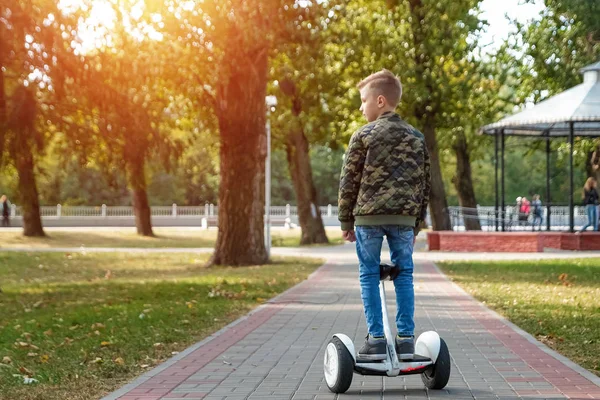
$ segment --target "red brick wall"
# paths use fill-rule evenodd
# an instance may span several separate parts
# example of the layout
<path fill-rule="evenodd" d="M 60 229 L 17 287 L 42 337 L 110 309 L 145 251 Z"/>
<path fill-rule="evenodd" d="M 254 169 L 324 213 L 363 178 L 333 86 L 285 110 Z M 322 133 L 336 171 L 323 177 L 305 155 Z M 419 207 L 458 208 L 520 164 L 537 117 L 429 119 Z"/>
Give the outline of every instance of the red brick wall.
<path fill-rule="evenodd" d="M 555 232 L 469 232 L 438 231 L 436 232 L 428 232 L 427 236 L 430 251 L 471 252 L 542 252 L 546 248 L 550 248 L 566 250 L 600 250 L 600 233 L 588 233 L 578 234 Z"/>
<path fill-rule="evenodd" d="M 544 248 L 561 249 L 562 247 L 562 239 L 563 233 L 558 232 L 554 233 L 549 231 L 548 233 L 543 233 L 540 238 L 538 251 L 542 252 Z"/>
<path fill-rule="evenodd" d="M 587 251 L 590 250 L 600 250 L 600 233 L 588 234 L 584 233 L 580 235 L 580 241 L 579 250 Z"/>

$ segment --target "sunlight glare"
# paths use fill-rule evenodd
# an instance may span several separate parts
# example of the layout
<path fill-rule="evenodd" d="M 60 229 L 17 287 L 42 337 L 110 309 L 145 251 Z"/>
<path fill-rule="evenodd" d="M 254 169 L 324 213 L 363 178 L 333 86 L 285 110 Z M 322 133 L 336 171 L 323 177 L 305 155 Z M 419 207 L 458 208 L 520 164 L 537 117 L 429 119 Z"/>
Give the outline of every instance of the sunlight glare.
<path fill-rule="evenodd" d="M 77 32 L 77 41 L 72 44 L 77 54 L 86 54 L 96 49 L 104 47 L 112 47 L 114 44 L 111 32 L 115 27 L 117 16 L 112 4 L 107 0 L 94 0 L 88 17 L 84 20 L 79 21 Z M 143 22 L 138 22 L 144 14 L 145 4 L 143 0 L 140 0 L 134 4 L 130 10 L 120 9 L 123 15 L 123 24 L 127 32 L 136 39 L 141 41 L 147 38 L 154 40 L 163 40 L 163 35 L 152 26 Z M 78 9 L 87 10 L 88 8 L 83 0 L 60 0 L 58 4 L 59 8 L 67 14 L 74 12 Z M 152 22 L 162 25 L 162 16 L 154 13 L 151 17 Z M 185 2 L 192 3 L 193 8 L 193 2 Z"/>

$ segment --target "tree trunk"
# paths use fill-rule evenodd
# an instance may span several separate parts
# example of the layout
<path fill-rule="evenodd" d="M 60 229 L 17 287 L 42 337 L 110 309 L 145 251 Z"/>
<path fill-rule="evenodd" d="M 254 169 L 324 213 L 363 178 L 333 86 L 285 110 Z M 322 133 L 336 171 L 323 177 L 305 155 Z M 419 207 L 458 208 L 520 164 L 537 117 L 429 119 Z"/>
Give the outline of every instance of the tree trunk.
<path fill-rule="evenodd" d="M 310 163 L 309 144 L 299 117 L 302 110 L 302 103 L 299 97 L 296 84 L 289 78 L 280 79 L 280 86 L 284 94 L 292 99 L 291 111 L 293 118 L 290 122 L 291 127 L 286 140 L 286 148 L 288 164 L 296 196 L 299 221 L 301 228 L 301 245 L 329 243 L 326 234 L 317 200 L 317 195 L 312 176 L 312 171 Z"/>
<path fill-rule="evenodd" d="M 445 189 L 443 181 L 438 153 L 435 127 L 432 122 L 426 120 L 424 126 L 423 134 L 424 134 L 431 164 L 431 188 L 429 205 L 429 209 L 432 223 L 432 227 L 434 231 L 447 230 L 451 229 L 449 216 L 447 210 L 447 203 Z"/>
<path fill-rule="evenodd" d="M 144 170 L 145 163 L 143 157 L 140 159 L 130 161 L 128 168 L 129 172 L 129 183 L 131 187 L 137 234 L 145 236 L 154 236 L 151 221 L 151 213 L 146 188 L 146 180 Z"/>
<path fill-rule="evenodd" d="M 477 203 L 473 187 L 470 161 L 470 157 L 467 140 L 463 132 L 459 132 L 456 141 L 453 146 L 456 155 L 457 163 L 456 175 L 453 180 L 458 194 L 460 207 L 473 210 L 463 210 L 464 220 L 466 230 L 482 230 L 478 216 L 477 207 Z"/>
<path fill-rule="evenodd" d="M 296 195 L 299 221 L 302 233 L 300 243 L 302 245 L 328 243 L 328 239 L 324 227 L 319 207 L 317 201 L 317 194 L 314 186 L 310 161 L 308 142 L 300 125 L 289 133 L 286 143 L 287 158 L 291 176 Z"/>
<path fill-rule="evenodd" d="M 265 264 L 269 261 L 264 241 L 264 222 L 265 202 L 264 189 L 266 145 L 265 117 L 266 111 L 265 102 L 268 60 L 266 49 L 240 55 L 240 48 L 229 48 L 224 56 L 224 60 L 232 60 L 232 69 L 228 80 L 217 88 L 217 114 L 220 132 L 220 177 L 218 221 L 218 234 L 214 252 L 209 264 L 240 266 Z"/>
<path fill-rule="evenodd" d="M 34 170 L 34 164 L 32 150 L 27 146 L 23 146 L 20 150 L 18 155 L 15 155 L 15 164 L 19 178 L 18 184 L 19 192 L 18 197 L 21 207 L 23 226 L 23 232 L 24 236 L 33 237 L 44 237 L 45 233 L 42 226 L 39 205 L 39 199 Z"/>
<path fill-rule="evenodd" d="M 36 131 L 35 126 L 37 107 L 35 96 L 32 91 L 24 87 L 19 87 L 12 96 L 14 105 L 7 118 L 9 122 L 7 126 L 11 133 L 9 152 L 13 160 L 19 176 L 18 186 L 19 192 L 17 196 L 21 204 L 23 227 L 24 236 L 44 237 L 45 233 L 42 226 L 39 205 L 39 196 L 36 183 L 34 165 L 34 151 L 43 147 L 43 137 Z"/>
<path fill-rule="evenodd" d="M 431 73 L 426 71 L 430 68 L 426 61 L 430 58 L 428 48 L 430 40 L 427 31 L 428 27 L 421 24 L 426 18 L 427 11 L 421 0 L 409 0 L 414 47 L 420 49 L 414 56 L 415 68 L 415 74 L 424 80 L 424 87 L 427 93 L 424 100 L 419 101 L 414 108 L 414 117 L 421 122 L 431 162 L 431 187 L 429 207 L 433 231 L 451 230 L 450 218 L 447 209 L 447 203 L 445 189 L 442 176 L 437 145 L 435 116 L 440 112 L 441 101 L 436 94 L 437 83 L 431 78 Z"/>
<path fill-rule="evenodd" d="M 2 37 L 0 37 L 0 167 L 2 166 L 5 143 L 6 126 L 8 117 L 7 114 L 5 85 L 3 68 L 4 60 L 3 62 L 4 50 L 2 41 Z"/>

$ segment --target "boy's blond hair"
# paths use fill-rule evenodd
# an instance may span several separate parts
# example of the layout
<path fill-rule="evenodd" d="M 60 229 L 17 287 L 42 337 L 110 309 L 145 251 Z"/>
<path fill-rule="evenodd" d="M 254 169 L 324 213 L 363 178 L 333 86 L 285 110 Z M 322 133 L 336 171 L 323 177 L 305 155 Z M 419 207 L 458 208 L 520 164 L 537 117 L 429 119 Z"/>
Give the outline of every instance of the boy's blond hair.
<path fill-rule="evenodd" d="M 387 101 L 391 106 L 395 107 L 399 104 L 402 94 L 402 85 L 399 78 L 390 71 L 385 68 L 380 71 L 372 74 L 367 77 L 357 84 L 357 88 L 362 89 L 368 85 L 371 90 L 374 90 L 377 96 L 381 95 L 384 96 Z"/>

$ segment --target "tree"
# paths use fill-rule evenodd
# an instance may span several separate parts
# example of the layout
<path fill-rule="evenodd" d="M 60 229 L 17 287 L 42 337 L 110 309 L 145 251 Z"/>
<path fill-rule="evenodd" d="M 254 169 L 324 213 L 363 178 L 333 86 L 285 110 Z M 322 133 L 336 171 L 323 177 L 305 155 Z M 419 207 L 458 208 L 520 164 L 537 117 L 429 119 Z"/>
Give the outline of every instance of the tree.
<path fill-rule="evenodd" d="M 325 130 L 318 128 L 325 118 L 320 101 L 321 92 L 327 85 L 324 81 L 329 78 L 322 72 L 326 69 L 322 62 L 323 38 L 319 36 L 322 32 L 316 28 L 310 32 L 312 37 L 310 43 L 294 43 L 284 48 L 275 59 L 273 70 L 278 83 L 280 103 L 275 126 L 280 132 L 280 139 L 283 143 L 286 151 L 289 171 L 294 187 L 299 222 L 301 231 L 300 245 L 329 243 L 324 227 L 319 206 L 320 199 L 314 183 L 310 152 L 310 143 L 323 142 Z M 306 74 L 308 70 L 313 72 Z"/>
<path fill-rule="evenodd" d="M 147 158 L 153 153 L 158 155 L 157 159 L 168 169 L 173 158 L 178 158 L 182 151 L 182 142 L 173 134 L 171 120 L 164 112 L 169 105 L 167 84 L 155 74 L 155 69 L 161 69 L 155 62 L 154 51 L 158 45 L 149 40 L 138 43 L 132 37 L 123 37 L 118 55 L 111 54 L 109 49 L 96 55 L 101 69 L 96 75 L 94 88 L 89 88 L 92 93 L 93 105 L 97 110 L 98 131 L 94 154 L 96 159 L 123 167 L 131 192 L 135 216 L 137 233 L 146 236 L 153 236 L 147 189 Z"/>
<path fill-rule="evenodd" d="M 93 160 L 103 170 L 117 169 L 124 172 L 131 192 L 137 231 L 140 235 L 153 236 L 147 189 L 147 160 L 151 153 L 166 169 L 182 152 L 182 140 L 176 135 L 175 127 L 178 121 L 173 116 L 185 102 L 173 93 L 169 74 L 164 73 L 166 69 L 162 54 L 168 51 L 156 28 L 159 21 L 147 21 L 137 16 L 138 3 L 124 1 L 116 3 L 103 2 L 105 21 L 97 22 L 97 16 L 90 14 L 80 20 L 79 30 L 94 30 L 95 36 L 79 46 L 80 62 L 77 66 L 84 79 L 80 79 L 76 90 L 65 93 L 76 107 L 76 111 L 63 117 L 71 127 L 64 139 L 69 142 L 78 144 L 74 147 L 84 163 Z M 95 3 L 82 1 L 69 11 L 94 10 Z"/>
<path fill-rule="evenodd" d="M 411 32 L 405 39 L 409 49 L 407 56 L 410 57 L 411 67 L 407 80 L 413 84 L 407 94 L 410 99 L 408 109 L 425 136 L 431 159 L 431 182 L 430 213 L 434 230 L 443 230 L 450 229 L 450 221 L 446 211 L 447 205 L 446 195 L 442 177 L 439 156 L 437 131 L 446 127 L 460 126 L 454 121 L 448 108 L 461 101 L 452 85 L 453 77 L 462 73 L 459 63 L 469 57 L 470 47 L 464 44 L 469 34 L 479 28 L 479 18 L 472 13 L 480 0 L 468 0 L 441 2 L 436 1 L 409 0 L 396 2 L 396 7 L 404 12 Z"/>
<path fill-rule="evenodd" d="M 516 104 L 537 103 L 581 83 L 582 79 L 579 69 L 600 59 L 600 23 L 597 17 L 600 7 L 599 2 L 586 0 L 546 0 L 546 9 L 542 11 L 540 18 L 526 25 L 515 22 L 518 32 L 515 39 L 509 39 L 501 51 L 510 64 L 514 65 L 513 71 L 517 80 L 515 84 Z M 575 162 L 582 153 L 586 159 L 585 168 L 590 176 L 600 177 L 600 171 L 592 168 L 592 157 L 595 149 L 600 143 L 594 140 L 584 139 L 576 143 Z M 562 144 L 553 144 L 554 151 Z"/>
<path fill-rule="evenodd" d="M 479 29 L 480 21 L 474 12 L 479 0 L 443 1 L 417 0 L 384 1 L 352 2 L 332 14 L 330 31 L 334 41 L 328 46 L 326 55 L 332 76 L 344 77 L 337 91 L 332 91 L 330 97 L 340 96 L 344 101 L 333 99 L 328 104 L 338 122 L 339 131 L 350 131 L 362 123 L 358 112 L 351 114 L 348 110 L 358 106 L 358 92 L 353 86 L 364 77 L 382 68 L 390 69 L 401 77 L 405 89 L 399 109 L 402 116 L 424 133 L 432 164 L 432 188 L 429 208 L 434 230 L 451 229 L 447 209 L 446 192 L 441 173 L 439 137 L 450 132 L 464 121 L 453 112 L 456 104 L 466 105 L 469 92 L 456 90 L 452 85 L 458 80 L 463 79 L 463 69 L 470 59 L 473 46 L 467 43 L 468 36 Z"/>
<path fill-rule="evenodd" d="M 177 57 L 187 88 L 183 88 L 195 102 L 204 104 L 205 118 L 210 123 L 214 120 L 219 129 L 220 147 L 219 230 L 215 249 L 209 264 L 245 265 L 263 264 L 269 260 L 264 243 L 264 171 L 266 151 L 265 119 L 269 58 L 279 45 L 295 41 L 303 34 L 302 25 L 309 23 L 312 5 L 308 3 L 303 5 L 291 0 L 247 2 L 240 0 L 230 0 L 226 2 L 204 3 L 201 9 L 190 8 L 188 2 L 180 2 L 170 8 L 173 12 L 165 19 L 165 32 L 172 41 L 173 54 Z M 190 79 L 196 84 L 189 88 Z"/>
<path fill-rule="evenodd" d="M 481 230 L 476 210 L 478 203 L 473 181 L 472 161 L 484 158 L 486 154 L 486 149 L 494 149 L 493 142 L 489 137 L 483 136 L 478 133 L 481 126 L 499 119 L 511 104 L 506 97 L 506 73 L 502 71 L 502 67 L 497 67 L 497 61 L 488 59 L 475 52 L 475 40 L 471 45 L 464 40 L 456 46 L 469 46 L 474 56 L 460 60 L 453 60 L 449 65 L 453 75 L 447 79 L 452 89 L 447 98 L 446 113 L 454 122 L 454 126 L 450 128 L 445 128 L 440 131 L 440 147 L 452 149 L 456 160 L 456 168 L 451 181 L 456 190 L 459 205 L 473 211 L 464 210 L 465 214 L 470 212 L 473 216 L 465 219 L 465 229 L 470 230 Z"/>
<path fill-rule="evenodd" d="M 64 88 L 70 85 L 67 78 L 76 79 L 71 68 L 76 59 L 73 47 L 69 44 L 78 40 L 73 34 L 79 15 L 74 13 L 69 15 L 63 13 L 53 1 L 38 0 L 33 2 L 13 2 L 8 6 L 0 5 L 0 165 L 5 160 L 16 168 L 19 177 L 18 190 L 18 200 L 21 204 L 23 215 L 23 232 L 25 236 L 44 236 L 39 210 L 39 198 L 36 181 L 36 159 L 43 151 L 47 137 L 54 133 L 50 125 L 58 119 L 65 106 L 62 102 Z"/>

